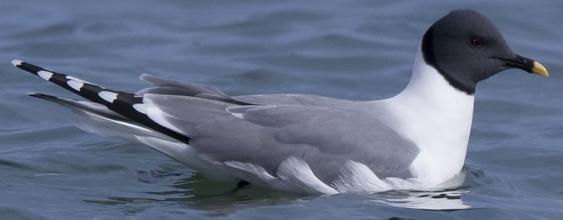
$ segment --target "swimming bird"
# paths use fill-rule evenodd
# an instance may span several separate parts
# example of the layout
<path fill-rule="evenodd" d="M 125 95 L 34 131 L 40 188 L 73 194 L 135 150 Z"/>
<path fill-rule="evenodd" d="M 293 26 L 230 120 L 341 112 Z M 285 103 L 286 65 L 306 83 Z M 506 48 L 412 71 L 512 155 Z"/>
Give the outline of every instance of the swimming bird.
<path fill-rule="evenodd" d="M 518 55 L 511 50 L 498 30 L 487 18 L 475 11 L 463 9 L 452 11 L 431 25 L 422 37 L 415 59 L 410 81 L 403 91 L 388 99 L 368 101 L 353 101 L 312 95 L 294 94 L 270 94 L 231 96 L 212 86 L 200 84 L 178 82 L 144 74 L 141 79 L 151 83 L 151 87 L 133 93 L 109 89 L 71 76 L 18 60 L 11 61 L 17 67 L 58 85 L 86 99 L 86 101 L 68 99 L 44 94 L 30 95 L 70 108 L 76 117 L 78 127 L 97 134 L 124 138 L 142 143 L 214 180 L 239 182 L 239 186 L 251 184 L 288 191 L 318 194 L 332 194 L 344 192 L 374 192 L 401 189 L 426 190 L 440 185 L 457 175 L 464 165 L 472 121 L 475 91 L 478 83 L 506 69 L 516 68 L 542 76 L 549 76 L 546 68 L 538 62 Z"/>

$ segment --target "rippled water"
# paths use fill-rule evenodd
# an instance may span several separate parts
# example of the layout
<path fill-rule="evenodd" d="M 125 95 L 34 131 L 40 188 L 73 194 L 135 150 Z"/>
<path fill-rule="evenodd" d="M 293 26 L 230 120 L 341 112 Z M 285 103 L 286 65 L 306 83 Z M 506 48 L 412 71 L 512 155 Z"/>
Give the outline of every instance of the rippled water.
<path fill-rule="evenodd" d="M 563 81 L 561 60 L 563 32 L 561 25 L 563 4 L 559 1 L 528 2 L 524 1 L 475 1 L 468 3 L 389 1 L 189 1 L 174 0 L 153 1 L 1 1 L 0 6 L 0 125 L 0 215 L 2 219 L 69 219 L 88 218 L 105 219 L 140 218 L 194 219 L 201 218 L 248 219 L 388 219 L 453 219 L 460 218 L 523 219 L 560 219 L 563 214 Z M 273 93 L 309 93 L 335 97 L 362 100 L 389 97 L 405 86 L 420 36 L 431 23 L 452 9 L 463 7 L 476 9 L 493 19 L 514 50 L 523 55 L 540 60 L 550 69 L 551 76 L 546 79 L 510 70 L 479 85 L 473 128 L 462 186 L 443 192 L 392 192 L 376 194 L 343 194 L 332 196 L 303 196 L 252 187 L 235 194 L 227 194 L 232 186 L 210 182 L 171 160 L 140 145 L 98 137 L 75 129 L 67 118 L 68 111 L 28 97 L 27 92 L 42 92 L 69 97 L 73 95 L 13 68 L 8 61 L 18 58 L 70 73 L 109 87 L 133 91 L 145 85 L 136 79 L 140 73 L 148 73 L 180 80 L 213 84 L 232 94 Z M 452 207 L 449 211 L 426 210 L 433 207 Z"/>

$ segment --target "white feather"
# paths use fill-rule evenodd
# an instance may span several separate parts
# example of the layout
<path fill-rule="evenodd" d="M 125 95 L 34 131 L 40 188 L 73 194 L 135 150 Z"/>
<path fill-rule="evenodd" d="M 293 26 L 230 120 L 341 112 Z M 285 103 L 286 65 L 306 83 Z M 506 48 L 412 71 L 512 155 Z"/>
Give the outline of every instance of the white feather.
<path fill-rule="evenodd" d="M 146 105 L 144 104 L 134 104 L 133 107 L 135 110 L 141 113 L 146 114 Z"/>
<path fill-rule="evenodd" d="M 144 103 L 145 114 L 152 120 L 157 123 L 171 130 L 184 135 L 189 136 L 186 131 L 183 130 L 178 128 L 168 121 L 168 117 L 169 119 L 171 117 L 151 103 L 149 102 Z"/>
<path fill-rule="evenodd" d="M 108 91 L 102 91 L 98 93 L 98 96 L 108 102 L 113 103 L 117 98 L 117 93 L 112 92 Z"/>
<path fill-rule="evenodd" d="M 434 186 L 452 178 L 461 171 L 463 166 L 472 122 L 474 96 L 466 94 L 450 85 L 444 77 L 431 66 L 426 64 L 419 49 L 415 62 L 411 79 L 407 87 L 398 95 L 389 99 L 381 101 L 392 115 L 388 120 L 388 124 L 395 125 L 395 129 L 405 137 L 413 141 L 419 149 L 419 153 L 410 166 L 410 170 L 416 177 L 416 181 L 428 186 Z"/>
<path fill-rule="evenodd" d="M 37 73 L 39 76 L 41 78 L 48 81 L 52 76 L 54 74 L 48 71 L 40 70 L 42 71 L 40 71 Z"/>
<path fill-rule="evenodd" d="M 282 162 L 279 166 L 277 172 L 277 176 L 290 188 L 294 191 L 298 191 L 300 188 L 300 191 L 311 193 L 336 194 L 338 191 L 324 183 L 316 177 L 309 166 L 304 160 L 294 157 L 289 157 Z"/>
<path fill-rule="evenodd" d="M 83 87 L 84 83 L 85 82 L 74 80 L 69 80 L 68 82 L 67 80 L 67 85 L 68 85 L 72 88 L 77 91 L 81 91 L 79 90 Z"/>
<path fill-rule="evenodd" d="M 139 142 L 148 146 L 179 162 L 184 164 L 191 168 L 195 169 L 211 179 L 224 181 L 229 180 L 233 180 L 234 177 L 223 166 L 204 159 L 194 151 L 192 147 L 187 144 L 178 141 L 158 132 L 138 124 L 125 121 L 117 120 L 77 108 L 73 108 L 75 125 L 85 131 L 104 136 L 119 138 Z"/>
<path fill-rule="evenodd" d="M 392 186 L 382 180 L 374 173 L 364 164 L 353 161 L 348 161 L 340 171 L 340 175 L 331 185 L 340 192 L 378 192 L 390 190 Z"/>
<path fill-rule="evenodd" d="M 11 62 L 14 66 L 18 66 L 22 64 L 21 63 L 24 61 L 18 60 L 12 60 Z"/>

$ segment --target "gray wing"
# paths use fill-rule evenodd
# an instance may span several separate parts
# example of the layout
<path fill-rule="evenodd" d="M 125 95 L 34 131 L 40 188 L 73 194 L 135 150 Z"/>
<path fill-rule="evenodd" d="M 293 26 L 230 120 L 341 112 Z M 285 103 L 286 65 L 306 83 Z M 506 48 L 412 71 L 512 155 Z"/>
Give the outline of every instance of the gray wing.
<path fill-rule="evenodd" d="M 310 105 L 315 106 L 334 107 L 338 107 L 344 105 L 348 105 L 353 104 L 356 102 L 347 100 L 333 98 L 314 95 L 296 94 L 264 94 L 260 95 L 255 95 L 235 96 L 231 98 L 247 103 L 262 105 Z"/>
<path fill-rule="evenodd" d="M 184 83 L 171 80 L 164 79 L 154 76 L 147 74 L 143 74 L 140 78 L 145 81 L 151 83 L 154 87 L 147 88 L 139 91 L 135 94 L 141 95 L 146 94 L 164 94 L 169 95 L 188 96 L 220 101 L 234 104 L 245 105 L 249 104 L 232 98 L 217 88 L 209 85 L 194 83 Z"/>
<path fill-rule="evenodd" d="M 176 81 L 161 78 L 148 74 L 141 74 L 140 79 L 148 82 L 155 86 L 150 88 L 139 91 L 138 93 L 147 93 L 170 94 L 192 96 L 196 96 L 202 94 L 212 94 L 220 96 L 228 96 L 217 88 L 209 85 L 194 83 L 184 83 Z"/>
<path fill-rule="evenodd" d="M 145 94 L 163 94 L 170 95 L 189 96 L 208 99 L 215 100 L 241 105 L 305 105 L 328 106 L 334 106 L 346 104 L 350 104 L 351 101 L 313 95 L 295 94 L 268 94 L 256 95 L 230 96 L 219 89 L 209 85 L 194 83 L 185 83 L 161 78 L 148 74 L 144 74 L 139 78 L 150 83 L 155 87 L 146 88 L 136 93 L 140 95 Z"/>
<path fill-rule="evenodd" d="M 332 182 L 337 176 L 339 170 L 349 159 L 364 164 L 380 177 L 410 177 L 408 168 L 418 151 L 416 146 L 372 115 L 352 108 L 341 108 L 305 105 L 262 105 L 240 106 L 231 103 L 185 96 L 146 94 L 143 101 L 153 107 L 147 112 L 150 118 L 162 125 L 190 137 L 190 145 L 207 158 L 219 162 L 235 161 L 249 163 L 264 167 L 270 174 L 274 174 L 279 164 L 290 156 L 300 158 L 307 162 L 318 178 L 326 182 Z"/>

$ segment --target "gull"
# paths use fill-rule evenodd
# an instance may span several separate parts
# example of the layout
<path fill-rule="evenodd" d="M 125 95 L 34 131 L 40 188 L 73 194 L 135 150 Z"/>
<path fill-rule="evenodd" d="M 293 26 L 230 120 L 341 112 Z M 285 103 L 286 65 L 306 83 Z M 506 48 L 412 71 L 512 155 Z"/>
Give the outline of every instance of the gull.
<path fill-rule="evenodd" d="M 303 94 L 267 94 L 231 96 L 212 86 L 202 84 L 178 82 L 144 74 L 140 78 L 150 83 L 151 87 L 133 93 L 109 89 L 71 76 L 15 59 L 12 64 L 43 79 L 58 85 L 86 99 L 74 100 L 38 93 L 29 95 L 71 108 L 79 128 L 96 134 L 124 138 L 141 143 L 181 163 L 211 179 L 236 183 L 240 187 L 250 184 L 293 192 L 316 194 L 333 194 L 345 192 L 378 192 L 392 190 L 429 190 L 444 184 L 460 173 L 464 164 L 472 122 L 475 89 L 478 83 L 506 69 L 516 68 L 542 76 L 549 76 L 546 68 L 538 62 L 518 55 L 511 50 L 498 30 L 487 18 L 475 11 L 464 9 L 452 11 L 431 25 L 423 36 L 416 54 L 410 81 L 404 90 L 391 98 L 381 100 L 355 101 Z"/>

